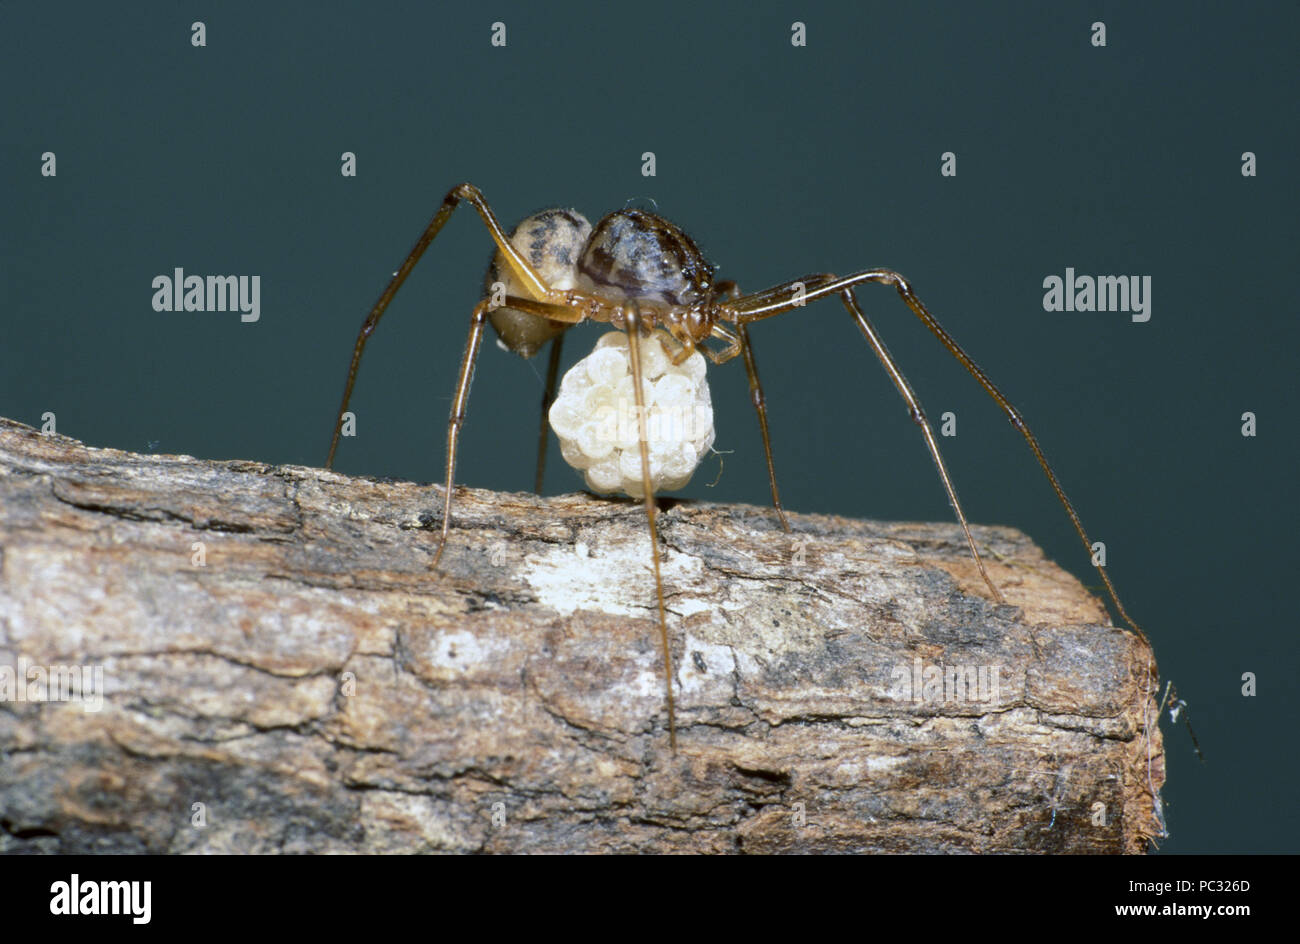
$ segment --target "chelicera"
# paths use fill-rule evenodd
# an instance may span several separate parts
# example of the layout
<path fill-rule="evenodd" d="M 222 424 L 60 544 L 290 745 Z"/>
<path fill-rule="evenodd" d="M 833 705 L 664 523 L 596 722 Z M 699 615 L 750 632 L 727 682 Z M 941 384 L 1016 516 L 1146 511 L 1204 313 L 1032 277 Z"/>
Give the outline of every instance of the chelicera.
<path fill-rule="evenodd" d="M 432 566 L 437 566 L 448 539 L 459 436 L 465 420 L 471 379 L 486 327 L 490 323 L 506 348 L 529 358 L 551 343 L 537 475 L 540 492 L 546 439 L 545 412 L 553 396 L 563 336 L 571 326 L 587 321 L 605 323 L 627 334 L 639 431 L 643 498 L 650 534 L 671 746 L 676 749 L 673 673 L 660 568 L 655 499 L 649 469 L 640 352 L 656 328 L 666 329 L 678 346 L 669 353 L 678 365 L 698 349 L 716 364 L 742 357 L 764 447 L 773 504 L 786 532 L 789 527 L 776 482 L 765 401 L 748 329 L 750 324 L 837 295 L 896 387 L 923 437 L 982 578 L 998 603 L 1004 598 L 987 573 L 925 413 L 915 393 L 856 299 L 855 288 L 868 282 L 889 286 L 975 379 L 1023 435 L 1089 554 L 1093 545 L 1041 447 L 1018 410 L 935 319 L 903 276 L 887 268 L 873 268 L 842 276 L 819 272 L 746 295 L 732 281 L 715 280 L 715 268 L 683 229 L 652 212 L 623 209 L 601 218 L 594 227 L 578 211 L 554 208 L 529 216 L 507 236 L 479 189 L 465 182 L 449 193 L 365 319 L 355 343 L 326 465 L 331 468 L 365 344 L 414 266 L 463 200 L 477 210 L 497 249 L 487 275 L 485 296 L 473 310 L 449 418 L 442 525 Z M 1105 569 L 1097 569 L 1119 614 L 1145 641 L 1145 637 L 1124 608 Z"/>

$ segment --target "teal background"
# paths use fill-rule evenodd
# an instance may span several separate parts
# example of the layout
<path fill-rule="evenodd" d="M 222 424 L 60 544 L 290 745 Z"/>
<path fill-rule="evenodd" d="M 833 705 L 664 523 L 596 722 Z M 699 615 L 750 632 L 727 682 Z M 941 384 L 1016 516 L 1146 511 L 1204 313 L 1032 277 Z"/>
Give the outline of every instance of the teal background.
<path fill-rule="evenodd" d="M 54 410 L 59 431 L 98 446 L 321 465 L 356 328 L 448 188 L 465 179 L 480 186 L 506 225 L 541 207 L 564 202 L 591 216 L 647 200 L 693 235 L 727 277 L 752 290 L 814 271 L 894 266 L 1028 417 L 1094 537 L 1107 543 L 1111 576 L 1185 699 L 1209 762 L 1198 764 L 1184 730 L 1167 726 L 1169 852 L 1298 851 L 1296 803 L 1296 621 L 1288 587 L 1295 578 L 1297 160 L 1296 4 L 944 3 L 545 4 L 497 1 L 488 12 L 425 3 L 7 4 L 0 6 L 3 137 L 0 142 L 0 414 L 34 425 Z M 952 520 L 927 454 L 899 399 L 840 305 L 829 301 L 753 327 L 784 498 L 791 510 L 889 519 Z M 340 471 L 440 481 L 448 401 L 490 243 L 477 219 L 462 210 L 415 271 L 368 349 L 354 402 L 361 434 L 341 446 Z M 955 411 L 959 436 L 940 440 L 971 519 L 1018 526 L 1086 582 L 1094 575 L 1030 453 L 1000 413 L 888 289 L 866 287 L 858 294 L 933 417 Z M 543 358 L 526 363 L 486 344 L 476 377 L 457 481 L 494 489 L 531 489 Z M 684 497 L 765 505 L 768 487 L 742 366 L 736 361 L 711 373 L 724 468 L 706 463 Z M 179 266 L 189 273 L 261 275 L 262 320 L 243 325 L 235 313 L 154 313 L 150 280 Z M 1152 275 L 1152 320 L 1138 325 L 1121 313 L 1045 313 L 1042 280 L 1070 266 L 1082 273 Z M 552 448 L 548 492 L 581 487 Z M 588 352 L 600 331 L 582 326 L 569 336 L 567 363 Z M 341 152 L 357 153 L 359 177 L 339 175 Z M 1258 697 L 1241 697 L 1242 672 L 1258 672 Z M 191 47 L 190 22 L 207 23 L 207 48 Z M 940 154 L 957 152 L 958 177 L 940 176 Z M 808 47 L 790 46 L 792 21 L 807 23 Z M 1255 411 L 1260 435 L 1242 438 L 1240 415 Z M 489 45 L 492 21 L 507 23 L 507 47 Z M 43 151 L 57 153 L 57 178 L 39 175 Z M 1241 153 L 1257 153 L 1258 177 L 1241 176 Z M 1090 23 L 1106 22 L 1108 46 L 1092 47 Z M 642 152 L 656 152 L 657 177 L 641 176 Z"/>

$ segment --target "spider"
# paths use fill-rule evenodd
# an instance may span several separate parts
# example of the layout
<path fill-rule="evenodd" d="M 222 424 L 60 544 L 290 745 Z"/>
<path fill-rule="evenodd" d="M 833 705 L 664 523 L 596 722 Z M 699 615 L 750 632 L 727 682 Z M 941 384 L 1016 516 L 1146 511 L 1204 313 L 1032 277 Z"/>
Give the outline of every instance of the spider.
<path fill-rule="evenodd" d="M 936 320 L 900 273 L 884 268 L 867 269 L 844 277 L 821 272 L 745 295 L 733 281 L 714 281 L 715 269 L 686 232 L 657 214 L 631 208 L 607 214 L 594 227 L 576 210 L 549 209 L 527 218 L 507 236 L 479 189 L 466 182 L 451 189 L 362 324 L 352 354 L 342 401 L 336 419 L 326 467 L 331 469 L 364 347 L 399 288 L 462 200 L 474 207 L 495 242 L 496 254 L 487 272 L 485 297 L 474 307 L 449 417 L 441 532 L 431 566 L 436 568 L 448 539 L 459 436 L 465 420 L 471 379 L 486 325 L 490 322 L 506 348 L 528 358 L 552 341 L 539 447 L 536 488 L 540 493 L 546 441 L 546 412 L 553 397 L 563 335 L 571 326 L 586 321 L 601 322 L 626 333 L 630 350 L 641 462 L 642 492 L 651 542 L 671 749 L 677 751 L 673 674 L 661 575 L 654 493 L 650 478 L 640 351 L 654 329 L 664 328 L 681 347 L 669 353 L 678 365 L 698 349 L 716 364 L 742 357 L 762 438 L 773 504 L 785 531 L 790 529 L 776 482 L 765 400 L 748 331 L 749 324 L 837 295 L 901 395 L 926 444 L 978 570 L 997 603 L 1005 601 L 987 573 L 928 420 L 915 393 L 856 299 L 855 287 L 869 282 L 893 287 L 906 305 L 992 398 L 1025 439 L 1089 554 L 1093 544 L 1038 442 L 1018 410 Z M 1108 574 L 1100 565 L 1097 570 L 1118 613 L 1145 643 L 1146 637 L 1124 608 Z M 705 345 L 712 338 L 725 343 L 720 350 Z"/>

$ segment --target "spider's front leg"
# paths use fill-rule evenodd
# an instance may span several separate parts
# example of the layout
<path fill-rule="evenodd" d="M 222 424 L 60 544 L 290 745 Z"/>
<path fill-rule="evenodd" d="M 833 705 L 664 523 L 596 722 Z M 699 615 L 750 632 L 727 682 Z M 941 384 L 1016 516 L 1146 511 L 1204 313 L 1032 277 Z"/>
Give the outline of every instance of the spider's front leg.
<path fill-rule="evenodd" d="M 1001 592 L 989 577 L 928 420 L 918 398 L 876 331 L 857 304 L 852 291 L 853 284 L 867 280 L 868 272 L 842 279 L 830 273 L 819 273 L 722 304 L 723 316 L 736 323 L 738 336 L 745 340 L 745 350 L 749 349 L 747 329 L 749 323 L 803 306 L 810 301 L 838 293 L 908 407 L 910 416 L 920 429 L 949 500 L 962 529 L 975 563 L 995 602 L 1004 602 Z"/>
<path fill-rule="evenodd" d="M 743 357 L 749 384 L 751 402 L 755 408 L 759 422 L 773 503 L 785 532 L 790 533 L 791 529 L 781 501 L 775 475 L 766 403 L 748 331 L 744 325 L 738 324 L 734 332 L 721 325 L 713 325 L 713 335 L 728 341 L 728 347 L 719 352 L 713 352 L 705 346 L 705 352 L 717 365 L 726 362 L 739 354 Z"/>
<path fill-rule="evenodd" d="M 950 502 L 959 521 L 976 565 L 984 581 L 991 591 L 996 602 L 1004 603 L 1005 599 L 988 574 L 957 496 L 956 491 L 939 449 L 934 433 L 923 408 L 910 384 L 897 366 L 874 327 L 856 301 L 852 288 L 845 288 L 841 295 L 843 302 L 880 361 L 909 408 L 910 415 L 920 430 L 939 473 Z"/>
<path fill-rule="evenodd" d="M 890 269 L 878 268 L 866 270 L 844 277 L 822 274 L 787 283 L 722 304 L 723 316 L 741 326 L 800 307 L 814 300 L 838 293 L 860 329 L 867 338 L 926 436 L 926 441 L 980 570 L 996 597 L 1002 599 L 985 572 L 932 434 L 914 394 L 873 327 L 858 306 L 852 290 L 857 285 L 870 282 L 893 287 L 908 307 L 990 396 L 1025 439 L 1081 541 L 1091 555 L 1092 543 L 1040 445 L 1020 412 L 928 310 L 903 276 Z M 1146 636 L 1124 607 L 1108 574 L 1101 566 L 1098 572 L 1119 615 L 1146 642 Z"/>

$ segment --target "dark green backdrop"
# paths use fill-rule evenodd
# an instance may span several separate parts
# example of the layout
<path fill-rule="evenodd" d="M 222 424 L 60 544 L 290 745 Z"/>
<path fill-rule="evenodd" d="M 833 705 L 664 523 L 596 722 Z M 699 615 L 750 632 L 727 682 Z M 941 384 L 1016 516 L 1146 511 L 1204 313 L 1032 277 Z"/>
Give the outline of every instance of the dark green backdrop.
<path fill-rule="evenodd" d="M 0 10 L 3 140 L 0 149 L 0 413 L 36 426 L 52 410 L 61 432 L 98 446 L 320 465 L 358 323 L 448 187 L 465 179 L 480 186 L 505 222 L 560 201 L 591 215 L 649 200 L 692 233 L 728 277 L 751 289 L 811 272 L 891 265 L 908 275 L 929 306 L 1026 413 L 1095 537 L 1107 543 L 1111 575 L 1190 706 L 1209 763 L 1199 766 L 1181 729 L 1167 730 L 1169 851 L 1297 851 L 1295 731 L 1296 621 L 1288 590 L 1295 575 L 1297 159 L 1296 4 L 936 3 L 657 3 L 636 5 L 496 2 L 488 13 L 435 4 L 5 4 Z M 753 335 L 768 393 L 780 481 L 791 510 L 896 519 L 951 520 L 919 435 L 841 306 L 828 302 L 756 326 Z M 490 242 L 469 211 L 456 217 L 402 292 L 368 352 L 355 401 L 361 436 L 343 443 L 340 470 L 429 481 L 439 479 L 449 395 Z M 1025 446 L 990 402 L 887 289 L 859 293 L 932 414 L 957 413 L 958 437 L 941 440 L 972 519 L 1021 527 L 1085 581 L 1096 578 Z M 476 377 L 458 481 L 499 490 L 531 488 L 541 362 L 527 363 L 487 345 Z M 712 372 L 724 471 L 706 465 L 685 496 L 765 504 L 768 490 L 742 366 Z M 237 314 L 154 313 L 150 280 L 180 265 L 189 273 L 261 275 L 261 321 L 242 325 Z M 1045 313 L 1042 280 L 1070 266 L 1081 273 L 1151 275 L 1152 320 L 1138 325 L 1121 313 Z M 552 455 L 548 491 L 574 490 L 580 479 Z M 571 334 L 569 362 L 589 350 L 598 329 Z M 341 152 L 357 153 L 359 176 L 340 176 Z M 1258 414 L 1258 437 L 1240 436 L 1242 412 Z M 1258 673 L 1259 696 L 1241 697 L 1242 673 Z M 942 152 L 956 152 L 958 176 L 939 175 Z M 808 46 L 791 47 L 792 21 L 806 22 Z M 191 46 L 190 23 L 206 23 L 207 48 Z M 490 45 L 492 21 L 507 24 L 507 47 Z M 44 151 L 57 154 L 57 178 L 39 174 Z M 1258 177 L 1241 175 L 1242 152 L 1257 154 Z M 1092 46 L 1090 23 L 1106 23 L 1107 47 Z M 657 177 L 642 177 L 642 152 L 656 153 Z"/>

